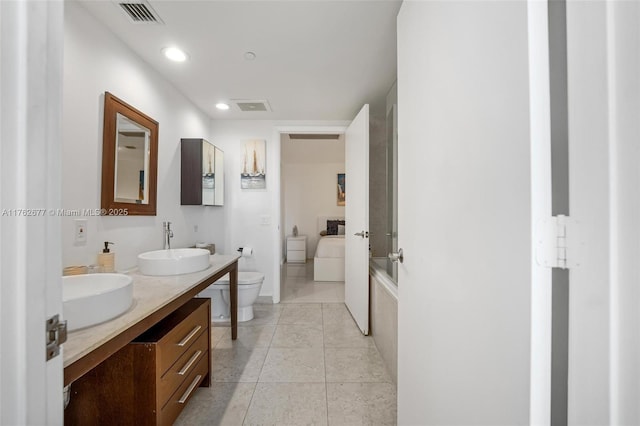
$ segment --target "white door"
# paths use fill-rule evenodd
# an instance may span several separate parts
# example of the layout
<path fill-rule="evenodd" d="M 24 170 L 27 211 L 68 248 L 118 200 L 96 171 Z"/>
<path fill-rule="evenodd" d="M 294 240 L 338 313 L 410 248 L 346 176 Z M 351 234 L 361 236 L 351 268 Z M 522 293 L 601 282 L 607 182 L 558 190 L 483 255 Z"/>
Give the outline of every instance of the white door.
<path fill-rule="evenodd" d="M 0 29 L 2 33 L 0 44 L 1 83 L 0 148 L 0 198 L 2 214 L 0 218 L 0 382 L 0 424 L 63 424 L 62 390 L 63 386 L 62 354 L 49 361 L 45 361 L 45 319 L 62 311 L 61 294 L 60 222 L 55 209 L 60 207 L 60 160 L 62 91 L 63 2 L 0 2 Z"/>
<path fill-rule="evenodd" d="M 369 333 L 369 242 L 368 234 L 369 228 L 369 105 L 364 105 L 358 114 L 346 130 L 345 137 L 346 204 L 345 211 L 346 228 L 345 233 L 345 304 L 361 330 L 365 335 Z"/>
<path fill-rule="evenodd" d="M 478 424 L 520 424 L 541 423 L 536 419 L 548 419 L 548 383 L 535 383 L 534 372 L 543 380 L 549 376 L 549 355 L 543 350 L 531 350 L 549 345 L 549 306 L 550 272 L 533 265 L 533 233 L 537 218 L 550 211 L 548 112 L 548 84 L 544 81 L 545 31 L 529 41 L 529 33 L 536 34 L 535 17 L 545 17 L 546 13 L 529 14 L 527 2 L 440 2 L 403 2 L 398 18 L 398 246 L 404 250 L 404 262 L 398 266 L 398 423 L 403 425 Z"/>

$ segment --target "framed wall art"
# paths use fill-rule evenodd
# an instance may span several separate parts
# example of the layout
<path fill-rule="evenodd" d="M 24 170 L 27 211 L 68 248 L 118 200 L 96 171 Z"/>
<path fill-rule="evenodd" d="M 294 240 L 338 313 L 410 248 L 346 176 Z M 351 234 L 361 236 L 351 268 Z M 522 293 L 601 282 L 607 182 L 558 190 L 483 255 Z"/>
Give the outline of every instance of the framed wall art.
<path fill-rule="evenodd" d="M 265 170 L 266 162 L 266 140 L 249 140 L 244 143 L 243 159 L 241 177 L 241 189 L 266 189 L 266 174 Z"/>
<path fill-rule="evenodd" d="M 345 177 L 345 173 L 339 173 L 337 176 L 337 205 L 340 206 L 345 206 L 346 202 L 346 196 Z"/>

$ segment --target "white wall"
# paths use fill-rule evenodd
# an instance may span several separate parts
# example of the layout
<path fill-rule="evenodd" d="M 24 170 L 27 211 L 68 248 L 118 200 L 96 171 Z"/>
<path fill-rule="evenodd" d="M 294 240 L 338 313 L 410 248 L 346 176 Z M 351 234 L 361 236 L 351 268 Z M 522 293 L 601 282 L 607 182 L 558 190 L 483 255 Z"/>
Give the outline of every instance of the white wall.
<path fill-rule="evenodd" d="M 209 117 L 190 102 L 146 63 L 138 57 L 81 6 L 74 2 L 66 2 L 65 9 L 63 147 L 62 204 L 65 209 L 100 208 L 103 106 L 105 91 L 109 91 L 159 122 L 159 140 L 157 216 L 123 217 L 88 217 L 87 240 L 86 246 L 75 246 L 73 240 L 73 217 L 62 218 L 62 242 L 63 266 L 94 264 L 103 241 L 113 241 L 116 255 L 116 269 L 123 270 L 135 266 L 137 253 L 163 247 L 162 221 L 171 221 L 174 232 L 173 247 L 183 247 L 193 244 L 196 240 L 215 243 L 219 252 L 225 251 L 224 238 L 225 207 L 180 206 L 180 138 L 209 138 L 211 121 Z"/>
<path fill-rule="evenodd" d="M 307 258 L 314 257 L 318 239 L 318 216 L 344 216 L 345 206 L 337 206 L 337 173 L 345 173 L 345 163 L 344 138 L 342 134 L 339 140 L 291 140 L 288 135 L 283 135 L 281 139 L 282 163 L 282 196 L 284 200 L 284 220 L 283 225 L 285 234 L 290 235 L 295 224 L 301 235 L 307 235 Z"/>
<path fill-rule="evenodd" d="M 279 245 L 281 231 L 278 227 L 279 223 L 281 203 L 280 194 L 280 139 L 279 128 L 293 128 L 301 126 L 345 126 L 349 122 L 339 121 L 280 121 L 258 120 L 217 120 L 212 123 L 212 136 L 210 141 L 221 148 L 225 153 L 225 201 L 228 212 L 225 228 L 225 245 L 231 250 L 249 245 L 254 248 L 254 257 L 238 265 L 243 269 L 252 269 L 265 273 L 265 279 L 260 295 L 267 296 L 274 295 L 274 286 L 280 284 L 276 280 L 279 276 L 278 270 L 282 252 L 275 247 Z M 240 190 L 240 175 L 242 167 L 242 142 L 248 139 L 265 139 L 267 153 L 266 190 Z M 265 219 L 269 224 L 261 224 Z"/>

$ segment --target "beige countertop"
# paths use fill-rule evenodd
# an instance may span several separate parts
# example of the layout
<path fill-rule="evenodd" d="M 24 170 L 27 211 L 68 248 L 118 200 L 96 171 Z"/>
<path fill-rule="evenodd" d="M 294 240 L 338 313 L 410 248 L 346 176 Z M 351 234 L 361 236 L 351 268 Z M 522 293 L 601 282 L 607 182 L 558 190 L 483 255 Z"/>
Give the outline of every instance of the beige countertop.
<path fill-rule="evenodd" d="M 139 322 L 189 291 L 205 280 L 238 260 L 239 255 L 225 255 L 215 254 L 210 257 L 210 268 L 196 273 L 172 276 L 147 276 L 139 274 L 136 270 L 128 273 L 133 279 L 133 302 L 128 311 L 115 319 L 96 325 L 68 333 L 68 339 L 63 345 L 63 363 L 64 367 L 68 366 L 120 334 L 133 325 Z"/>

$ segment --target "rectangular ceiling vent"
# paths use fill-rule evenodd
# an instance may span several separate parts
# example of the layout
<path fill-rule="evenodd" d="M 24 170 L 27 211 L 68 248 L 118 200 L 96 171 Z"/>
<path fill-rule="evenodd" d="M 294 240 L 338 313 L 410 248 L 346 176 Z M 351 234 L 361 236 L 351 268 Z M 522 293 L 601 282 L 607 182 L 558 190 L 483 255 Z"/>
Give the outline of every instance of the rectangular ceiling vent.
<path fill-rule="evenodd" d="M 238 107 L 240 111 L 247 112 L 271 112 L 271 109 L 267 100 L 232 100 L 233 103 Z"/>
<path fill-rule="evenodd" d="M 338 134 L 289 134 L 289 138 L 292 140 L 338 140 L 341 136 Z"/>
<path fill-rule="evenodd" d="M 118 1 L 117 3 L 126 14 L 130 21 L 137 24 L 163 24 L 163 21 L 146 0 L 133 0 L 131 1 Z"/>

